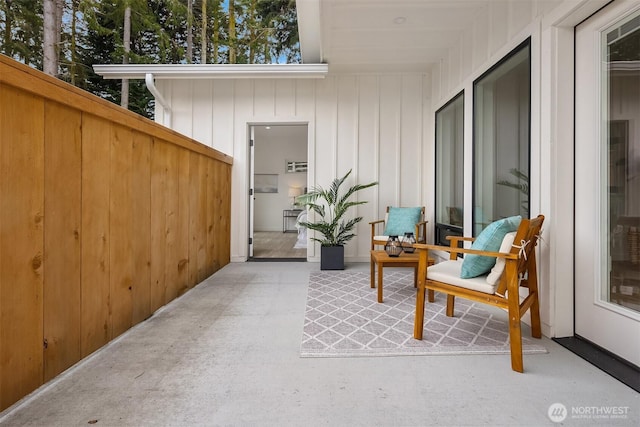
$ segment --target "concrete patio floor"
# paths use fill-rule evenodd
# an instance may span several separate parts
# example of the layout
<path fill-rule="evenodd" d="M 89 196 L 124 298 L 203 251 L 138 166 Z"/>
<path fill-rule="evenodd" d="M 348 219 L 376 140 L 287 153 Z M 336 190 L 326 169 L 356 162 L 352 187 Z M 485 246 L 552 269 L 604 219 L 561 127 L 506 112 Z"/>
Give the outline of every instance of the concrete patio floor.
<path fill-rule="evenodd" d="M 299 356 L 309 271 L 319 270 L 319 263 L 260 263 L 231 263 L 186 294 L 158 311 L 151 317 L 4 412 L 0 414 L 0 426 L 144 426 L 151 425 L 184 426 L 367 426 L 554 425 L 548 414 L 551 405 L 562 403 L 569 413 L 561 425 L 640 425 L 640 394 L 550 340 L 542 338 L 549 354 L 524 355 L 525 374 L 512 372 L 508 355 L 366 357 L 342 358 L 303 358 Z M 369 264 L 350 264 L 347 269 L 368 270 Z"/>

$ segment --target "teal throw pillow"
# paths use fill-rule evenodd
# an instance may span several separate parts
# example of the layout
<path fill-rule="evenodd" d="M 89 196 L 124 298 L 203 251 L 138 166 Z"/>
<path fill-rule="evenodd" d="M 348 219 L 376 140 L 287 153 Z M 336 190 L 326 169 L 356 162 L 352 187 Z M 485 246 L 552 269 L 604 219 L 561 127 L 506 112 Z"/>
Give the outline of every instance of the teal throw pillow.
<path fill-rule="evenodd" d="M 496 221 L 488 225 L 480 234 L 472 244 L 471 249 L 474 249 L 493 252 L 499 252 L 503 240 L 505 235 L 510 232 L 516 231 L 521 221 L 521 216 L 513 216 Z M 466 279 L 480 276 L 490 271 L 495 264 L 497 258 L 471 254 L 466 254 L 461 269 L 461 278 Z"/>
<path fill-rule="evenodd" d="M 422 207 L 390 207 L 387 221 L 384 232 L 384 235 L 389 236 L 395 235 L 396 236 L 402 236 L 407 232 L 415 233 L 415 226 L 421 219 L 421 215 Z"/>

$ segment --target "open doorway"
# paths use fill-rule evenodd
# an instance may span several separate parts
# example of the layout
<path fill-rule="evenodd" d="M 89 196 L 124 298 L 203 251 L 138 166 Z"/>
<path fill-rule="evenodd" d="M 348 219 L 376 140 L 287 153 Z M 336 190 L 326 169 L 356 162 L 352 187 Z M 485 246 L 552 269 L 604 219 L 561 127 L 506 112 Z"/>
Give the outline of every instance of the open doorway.
<path fill-rule="evenodd" d="M 306 220 L 306 211 L 295 203 L 295 197 L 307 191 L 307 167 L 308 137 L 306 124 L 262 124 L 251 126 L 251 172 L 252 191 L 250 191 L 249 259 L 254 261 L 265 260 L 272 261 L 276 260 L 307 261 L 307 230 L 298 222 Z"/>

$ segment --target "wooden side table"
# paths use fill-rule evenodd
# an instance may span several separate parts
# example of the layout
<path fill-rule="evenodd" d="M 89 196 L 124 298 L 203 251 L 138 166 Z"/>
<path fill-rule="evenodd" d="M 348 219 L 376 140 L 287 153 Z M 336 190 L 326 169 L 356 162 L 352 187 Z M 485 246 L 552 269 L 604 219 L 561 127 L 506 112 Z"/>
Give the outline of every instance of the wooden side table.
<path fill-rule="evenodd" d="M 378 303 L 383 303 L 383 269 L 385 266 L 400 267 L 414 267 L 414 287 L 417 287 L 417 274 L 419 259 L 419 255 L 417 252 L 409 254 L 404 252 L 398 257 L 391 257 L 383 250 L 371 250 L 371 257 L 370 265 L 371 273 L 371 288 L 375 288 L 375 279 L 376 265 L 377 263 L 378 287 L 377 291 L 378 295 L 377 299 Z M 428 265 L 433 265 L 434 261 L 431 257 L 428 260 Z"/>

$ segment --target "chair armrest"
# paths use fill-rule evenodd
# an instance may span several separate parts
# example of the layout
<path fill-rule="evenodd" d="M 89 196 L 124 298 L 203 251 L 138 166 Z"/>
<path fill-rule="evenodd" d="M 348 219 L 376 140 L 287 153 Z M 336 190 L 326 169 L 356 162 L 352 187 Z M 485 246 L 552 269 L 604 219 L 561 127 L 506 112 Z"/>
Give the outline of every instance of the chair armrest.
<path fill-rule="evenodd" d="M 368 223 L 371 225 L 371 236 L 370 249 L 373 250 L 375 249 L 374 240 L 374 236 L 376 236 L 376 232 L 375 234 L 377 224 L 383 223 L 386 221 L 383 219 L 379 220 L 376 220 Z"/>
<path fill-rule="evenodd" d="M 461 243 L 465 241 L 473 242 L 476 239 L 473 237 L 465 237 L 461 236 L 451 235 L 452 236 L 447 236 L 446 238 L 450 243 L 450 247 L 452 247 L 457 248 L 462 246 Z M 459 256 L 459 254 L 452 252 L 450 254 L 450 259 L 453 260 L 457 259 Z"/>
<path fill-rule="evenodd" d="M 427 244 L 419 244 L 418 243 L 414 244 L 415 249 L 424 250 L 437 250 L 457 254 L 461 253 L 466 254 L 472 254 L 491 257 L 497 257 L 507 259 L 518 259 L 520 255 L 516 254 L 497 252 L 492 252 L 473 249 L 461 248 L 447 246 L 443 246 Z"/>
<path fill-rule="evenodd" d="M 421 221 L 415 224 L 415 238 L 418 243 L 426 243 L 426 226 L 428 222 L 429 221 Z"/>
<path fill-rule="evenodd" d="M 469 237 L 455 236 L 449 235 L 451 236 L 446 236 L 446 238 L 444 239 L 451 241 L 470 241 L 472 242 L 476 240 L 476 238 L 474 237 Z"/>

